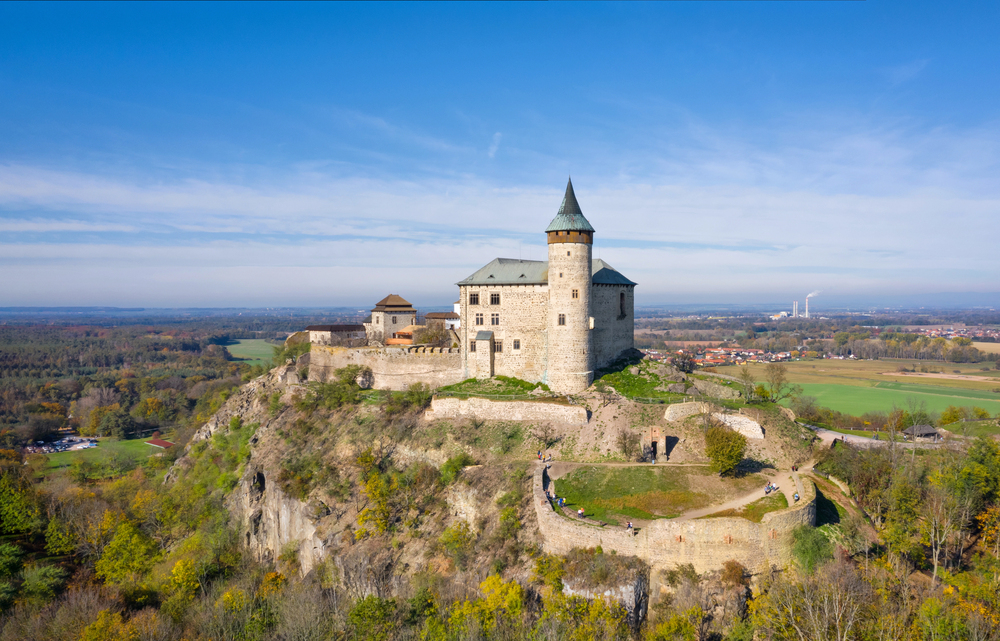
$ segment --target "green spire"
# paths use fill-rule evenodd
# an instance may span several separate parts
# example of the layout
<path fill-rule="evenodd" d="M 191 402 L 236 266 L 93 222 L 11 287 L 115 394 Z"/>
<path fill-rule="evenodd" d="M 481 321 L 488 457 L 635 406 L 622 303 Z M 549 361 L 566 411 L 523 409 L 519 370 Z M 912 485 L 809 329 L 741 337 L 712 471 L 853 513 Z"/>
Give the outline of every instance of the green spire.
<path fill-rule="evenodd" d="M 585 231 L 594 232 L 594 229 L 584 216 L 581 210 L 578 202 L 570 179 L 567 184 L 566 191 L 560 207 L 557 214 L 545 231 L 547 232 L 560 231 Z"/>

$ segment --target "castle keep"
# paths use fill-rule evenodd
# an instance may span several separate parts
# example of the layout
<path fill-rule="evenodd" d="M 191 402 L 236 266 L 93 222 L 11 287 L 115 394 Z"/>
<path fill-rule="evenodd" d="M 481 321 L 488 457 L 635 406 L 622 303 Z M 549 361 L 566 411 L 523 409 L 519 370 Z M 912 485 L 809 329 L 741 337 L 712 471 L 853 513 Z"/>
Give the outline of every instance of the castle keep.
<path fill-rule="evenodd" d="M 570 180 L 558 213 L 546 229 L 549 261 L 543 261 L 497 258 L 457 284 L 460 289 L 460 329 L 463 376 L 485 378 L 498 374 L 547 383 L 554 392 L 573 393 L 587 389 L 593 380 L 595 369 L 608 365 L 633 348 L 634 314 L 634 283 L 603 261 L 591 258 L 594 229 L 582 213 Z"/>

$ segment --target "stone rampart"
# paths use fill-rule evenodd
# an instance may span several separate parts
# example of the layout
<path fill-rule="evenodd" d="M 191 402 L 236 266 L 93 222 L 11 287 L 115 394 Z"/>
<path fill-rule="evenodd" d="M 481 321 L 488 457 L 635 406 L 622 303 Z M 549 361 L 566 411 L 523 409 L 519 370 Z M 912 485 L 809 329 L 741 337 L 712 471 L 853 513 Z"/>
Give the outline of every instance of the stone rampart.
<path fill-rule="evenodd" d="M 816 489 L 810 481 L 802 479 L 803 495 L 798 503 L 783 510 L 765 514 L 760 524 L 742 518 L 730 517 L 676 521 L 668 519 L 656 519 L 633 536 L 620 527 L 589 525 L 566 517 L 553 510 L 543 491 L 548 476 L 543 464 L 536 467 L 533 483 L 533 498 L 544 549 L 547 553 L 565 554 L 575 547 L 601 547 L 606 551 L 614 550 L 619 554 L 634 555 L 646 561 L 654 569 L 672 569 L 679 564 L 691 563 L 699 573 L 721 569 L 724 562 L 731 559 L 739 562 L 754 574 L 769 570 L 772 566 L 785 567 L 791 562 L 792 530 L 800 524 L 814 525 L 816 513 Z"/>
<path fill-rule="evenodd" d="M 684 403 L 678 403 L 669 405 L 665 412 L 664 418 L 669 421 L 679 421 L 689 416 L 696 414 L 701 414 L 710 411 L 710 407 L 706 403 L 696 402 L 688 402 Z"/>
<path fill-rule="evenodd" d="M 425 383 L 435 388 L 463 381 L 460 349 L 456 348 L 444 348 L 417 346 L 347 348 L 333 346 L 313 345 L 310 352 L 309 380 L 325 382 L 331 379 L 335 370 L 351 365 L 362 365 L 370 368 L 374 378 L 373 387 L 377 389 L 404 390 L 414 383 Z"/>
<path fill-rule="evenodd" d="M 497 401 L 473 397 L 466 399 L 443 397 L 436 397 L 432 400 L 430 410 L 424 415 L 428 419 L 473 417 L 483 420 L 540 421 L 549 421 L 574 424 L 584 424 L 588 422 L 588 412 L 584 407 L 543 401 Z"/>

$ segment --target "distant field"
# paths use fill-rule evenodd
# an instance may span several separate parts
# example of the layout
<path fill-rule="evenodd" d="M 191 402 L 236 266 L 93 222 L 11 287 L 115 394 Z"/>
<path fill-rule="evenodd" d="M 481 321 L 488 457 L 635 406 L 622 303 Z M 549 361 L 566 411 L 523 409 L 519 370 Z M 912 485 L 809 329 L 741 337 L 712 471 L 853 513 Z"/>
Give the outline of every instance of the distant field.
<path fill-rule="evenodd" d="M 161 452 L 162 450 L 145 444 L 146 439 L 139 439 L 120 441 L 112 439 L 101 439 L 98 446 L 90 449 L 54 453 L 46 455 L 48 460 L 47 466 L 41 470 L 42 475 L 47 475 L 58 470 L 68 468 L 77 460 L 87 461 L 98 464 L 102 463 L 108 457 L 116 453 L 126 457 L 139 459 L 147 457 L 154 452 Z"/>
<path fill-rule="evenodd" d="M 226 347 L 232 356 L 254 365 L 259 364 L 265 364 L 269 362 L 273 356 L 273 349 L 275 345 L 263 339 L 239 339 Z"/>
<path fill-rule="evenodd" d="M 887 411 L 893 407 L 906 408 L 908 398 L 916 398 L 926 402 L 928 410 L 939 412 L 950 406 L 979 406 L 994 414 L 1000 411 L 1000 393 L 992 391 L 1000 388 L 1000 372 L 993 370 L 983 372 L 982 367 L 991 367 L 992 363 L 959 364 L 930 361 L 886 360 L 877 361 L 825 360 L 797 361 L 787 364 L 789 381 L 802 387 L 805 395 L 816 397 L 820 405 L 839 411 L 857 415 L 870 411 Z M 960 380 L 932 377 L 906 376 L 896 371 L 901 367 L 920 369 L 922 367 L 949 375 L 960 374 L 973 380 Z M 751 368 L 759 382 L 764 379 L 763 365 L 755 365 Z M 734 367 L 720 367 L 718 372 L 733 375 L 738 371 Z"/>
<path fill-rule="evenodd" d="M 977 421 L 966 423 L 960 423 L 949 425 L 944 428 L 951 433 L 972 437 L 987 436 L 985 437 L 1000 435 L 1000 425 L 994 420 L 989 421 Z"/>
<path fill-rule="evenodd" d="M 992 342 L 974 342 L 973 346 L 983 352 L 990 353 L 1000 353 L 1000 343 Z"/>

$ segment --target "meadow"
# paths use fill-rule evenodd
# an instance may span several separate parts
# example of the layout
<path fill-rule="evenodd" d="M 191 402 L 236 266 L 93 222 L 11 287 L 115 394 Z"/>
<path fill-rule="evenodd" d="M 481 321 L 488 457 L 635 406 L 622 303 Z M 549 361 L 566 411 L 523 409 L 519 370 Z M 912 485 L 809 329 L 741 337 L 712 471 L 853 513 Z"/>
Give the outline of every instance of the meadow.
<path fill-rule="evenodd" d="M 228 350 L 233 357 L 251 365 L 268 364 L 274 355 L 274 350 L 275 344 L 271 343 L 264 339 L 239 339 L 226 346 Z"/>
<path fill-rule="evenodd" d="M 887 411 L 895 407 L 906 409 L 910 398 L 925 402 L 929 411 L 939 412 L 951 405 L 963 407 L 979 406 L 994 415 L 1000 412 L 1000 371 L 991 368 L 992 363 L 967 363 L 961 364 L 926 361 L 885 359 L 877 361 L 843 360 L 806 360 L 787 363 L 788 381 L 802 387 L 804 395 L 816 397 L 819 405 L 857 416 L 869 411 Z M 759 381 L 764 381 L 764 366 L 753 364 L 751 370 Z M 737 375 L 737 367 L 718 367 L 720 374 Z M 899 372 L 899 368 L 916 369 L 920 376 Z M 921 367 L 932 371 L 920 372 Z"/>
<path fill-rule="evenodd" d="M 38 471 L 41 476 L 46 476 L 57 471 L 70 468 L 76 461 L 83 461 L 91 463 L 97 466 L 103 466 L 111 459 L 116 457 L 120 459 L 138 461 L 146 458 L 151 454 L 164 451 L 146 444 L 147 439 L 119 440 L 111 438 L 101 438 L 97 447 L 81 450 L 59 452 L 45 455 L 48 463 Z"/>

